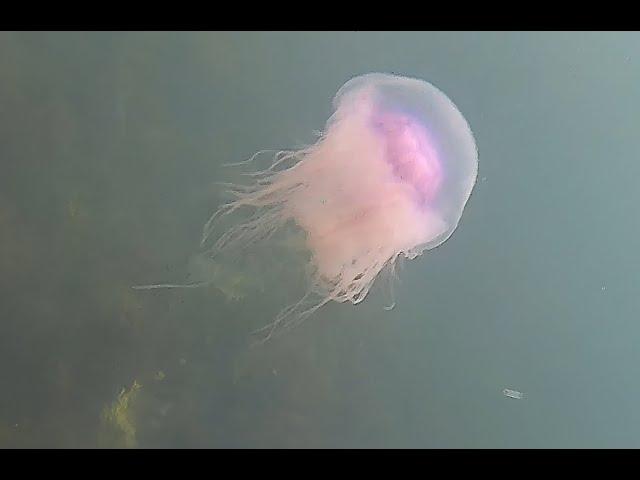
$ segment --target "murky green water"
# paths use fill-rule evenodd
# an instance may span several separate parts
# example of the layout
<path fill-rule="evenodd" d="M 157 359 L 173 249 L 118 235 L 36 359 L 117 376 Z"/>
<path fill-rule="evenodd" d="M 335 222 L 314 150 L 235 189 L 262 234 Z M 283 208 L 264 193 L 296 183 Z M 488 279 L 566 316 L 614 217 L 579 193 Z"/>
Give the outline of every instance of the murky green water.
<path fill-rule="evenodd" d="M 640 226 L 637 219 L 639 165 L 640 35 L 633 33 L 57 33 L 0 33 L 0 447 L 640 447 L 640 369 L 637 254 Z M 457 231 L 444 246 L 406 263 L 396 290 L 396 308 L 385 311 L 386 299 L 376 288 L 361 305 L 328 305 L 303 325 L 270 342 L 251 349 L 251 331 L 269 322 L 282 306 L 303 292 L 297 245 L 285 243 L 213 265 L 198 263 L 196 253 L 202 225 L 222 199 L 212 182 L 242 179 L 221 164 L 245 159 L 260 148 L 294 148 L 309 142 L 331 113 L 331 97 L 348 78 L 369 71 L 386 71 L 426 79 L 446 91 L 470 122 L 480 151 L 480 178 Z M 203 289 L 134 291 L 132 284 L 184 281 L 190 270 L 216 277 L 213 285 Z"/>

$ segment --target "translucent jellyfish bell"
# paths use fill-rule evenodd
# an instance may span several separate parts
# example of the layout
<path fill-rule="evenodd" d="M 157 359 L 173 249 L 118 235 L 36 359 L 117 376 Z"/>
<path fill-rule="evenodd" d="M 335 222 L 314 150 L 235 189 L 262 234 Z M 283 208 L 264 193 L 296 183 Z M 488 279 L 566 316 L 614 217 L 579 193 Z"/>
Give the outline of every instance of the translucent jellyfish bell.
<path fill-rule="evenodd" d="M 437 217 L 436 222 L 442 221 L 442 231 L 421 246 L 422 251 L 433 248 L 446 241 L 456 228 L 468 199 L 477 179 L 478 159 L 476 144 L 468 123 L 454 104 L 444 93 L 430 83 L 422 80 L 379 73 L 370 73 L 353 78 L 340 88 L 333 101 L 336 112 L 327 125 L 349 114 L 355 117 L 356 110 L 368 115 L 379 134 L 378 141 L 385 145 L 386 160 L 392 167 L 397 178 L 412 186 L 416 193 L 415 201 Z"/>

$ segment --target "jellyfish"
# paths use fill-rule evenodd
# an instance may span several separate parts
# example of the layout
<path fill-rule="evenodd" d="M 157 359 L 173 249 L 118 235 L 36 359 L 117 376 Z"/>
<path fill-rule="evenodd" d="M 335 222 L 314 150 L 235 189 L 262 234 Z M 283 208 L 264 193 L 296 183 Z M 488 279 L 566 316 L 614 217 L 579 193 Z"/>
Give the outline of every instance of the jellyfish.
<path fill-rule="evenodd" d="M 478 162 L 476 145 L 469 125 L 452 101 L 436 87 L 423 80 L 382 73 L 369 73 L 349 79 L 338 91 L 333 100 L 334 111 L 314 144 L 301 149 L 277 152 L 269 169 L 249 173 L 253 183 L 247 185 L 227 184 L 234 200 L 221 206 L 204 226 L 201 245 L 212 257 L 234 248 L 245 248 L 256 242 L 270 237 L 285 224 L 292 222 L 304 232 L 306 248 L 310 251 L 309 286 L 303 298 L 280 312 L 274 321 L 265 328 L 267 338 L 280 327 L 297 324 L 329 302 L 358 304 L 364 300 L 375 280 L 384 269 L 393 269 L 399 258 L 413 259 L 445 242 L 456 229 L 477 178 Z M 249 209 L 253 214 L 215 236 L 220 219 L 242 209 Z"/>
<path fill-rule="evenodd" d="M 316 142 L 303 148 L 276 152 L 268 169 L 247 173 L 252 180 L 249 185 L 225 184 L 233 199 L 215 211 L 203 228 L 201 247 L 209 258 L 214 259 L 232 250 L 241 251 L 292 224 L 303 233 L 305 248 L 310 252 L 307 293 L 297 302 L 283 309 L 270 324 L 256 331 L 266 340 L 276 333 L 299 323 L 329 302 L 358 304 L 364 300 L 376 279 L 386 271 L 393 280 L 399 259 L 413 259 L 445 242 L 456 229 L 477 178 L 478 160 L 475 141 L 467 121 L 449 98 L 435 86 L 423 80 L 382 73 L 369 73 L 352 78 L 339 89 L 333 100 L 334 111 Z M 133 287 L 139 289 L 196 287 L 212 283 L 216 279 L 184 285 L 164 284 Z M 231 226 L 220 232 L 222 218 L 232 218 Z M 252 212 L 246 217 L 231 215 L 239 211 Z M 263 151 L 258 153 L 242 164 L 249 164 Z"/>

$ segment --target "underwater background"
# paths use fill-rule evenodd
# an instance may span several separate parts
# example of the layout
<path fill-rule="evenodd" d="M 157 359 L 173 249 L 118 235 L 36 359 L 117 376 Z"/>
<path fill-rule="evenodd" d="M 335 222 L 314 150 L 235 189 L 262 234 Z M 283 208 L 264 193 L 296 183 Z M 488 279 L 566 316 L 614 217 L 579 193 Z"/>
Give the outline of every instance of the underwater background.
<path fill-rule="evenodd" d="M 640 33 L 604 32 L 225 32 L 2 32 L 0 42 L 0 447 L 122 448 L 203 447 L 563 448 L 640 446 L 639 221 L 640 137 L 637 130 L 640 99 Z M 222 164 L 248 159 L 256 150 L 298 148 L 313 141 L 332 112 L 331 99 L 340 86 L 354 75 L 379 71 L 420 78 L 433 83 L 453 100 L 473 129 L 479 153 L 479 178 L 456 232 L 444 245 L 404 264 L 395 288 L 395 308 L 389 311 L 387 294 L 377 285 L 361 305 L 329 304 L 301 325 L 257 346 L 250 335 L 304 293 L 306 253 L 297 233 L 289 231 L 245 255 L 210 260 L 197 255 L 202 225 L 225 198 L 214 182 L 245 181 L 240 171 Z M 213 283 L 203 288 L 138 291 L 132 285 L 181 282 L 205 278 Z"/>

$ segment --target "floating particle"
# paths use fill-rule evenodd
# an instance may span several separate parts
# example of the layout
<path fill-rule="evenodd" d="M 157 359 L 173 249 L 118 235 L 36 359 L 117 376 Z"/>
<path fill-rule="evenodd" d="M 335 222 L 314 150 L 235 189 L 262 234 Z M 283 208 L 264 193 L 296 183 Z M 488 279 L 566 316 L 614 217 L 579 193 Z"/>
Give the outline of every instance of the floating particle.
<path fill-rule="evenodd" d="M 515 399 L 521 399 L 524 397 L 524 393 L 514 390 L 506 388 L 502 390 L 502 392 L 504 396 Z"/>

